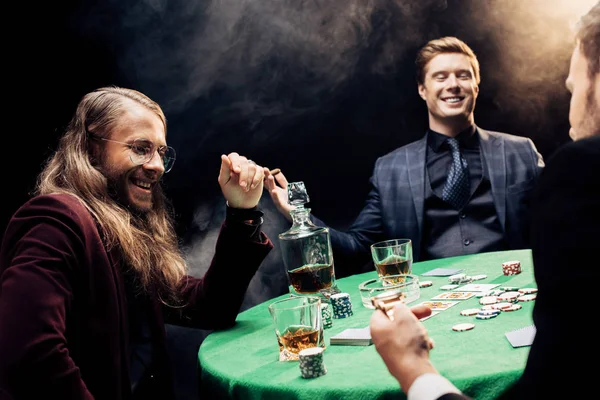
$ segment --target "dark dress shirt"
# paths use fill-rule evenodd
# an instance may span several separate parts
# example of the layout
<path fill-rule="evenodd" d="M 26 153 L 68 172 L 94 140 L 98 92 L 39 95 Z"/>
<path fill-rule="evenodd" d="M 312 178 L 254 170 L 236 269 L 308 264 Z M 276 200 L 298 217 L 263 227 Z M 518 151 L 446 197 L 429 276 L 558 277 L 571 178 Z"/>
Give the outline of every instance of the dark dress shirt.
<path fill-rule="evenodd" d="M 442 200 L 442 193 L 452 161 L 451 151 L 447 142 L 448 136 L 430 130 L 427 137 L 426 174 L 424 220 L 421 260 L 435 259 L 459 255 L 474 254 L 483 252 L 504 250 L 508 248 L 496 211 L 489 178 L 480 148 L 478 131 L 472 126 L 456 136 L 468 166 L 470 179 L 470 197 L 467 203 L 461 210 L 457 210 Z"/>

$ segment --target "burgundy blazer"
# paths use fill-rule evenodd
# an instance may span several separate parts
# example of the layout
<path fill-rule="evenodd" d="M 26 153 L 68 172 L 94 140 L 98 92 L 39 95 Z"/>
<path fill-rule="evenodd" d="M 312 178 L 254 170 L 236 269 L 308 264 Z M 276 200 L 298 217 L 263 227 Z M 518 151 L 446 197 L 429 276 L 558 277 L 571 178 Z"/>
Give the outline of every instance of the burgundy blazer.
<path fill-rule="evenodd" d="M 128 309 L 119 254 L 115 250 L 107 251 L 93 217 L 75 197 L 68 195 L 46 195 L 32 198 L 15 213 L 6 230 L 0 251 L 0 386 L 15 398 L 94 399 L 130 399 Z M 225 222 L 222 227 L 211 266 L 202 279 L 188 276 L 180 295 L 186 305 L 178 310 L 166 307 L 153 295 L 153 311 L 150 317 L 153 332 L 156 366 L 153 376 L 158 398 L 173 398 L 173 392 L 166 346 L 164 323 L 207 329 L 225 328 L 234 324 L 249 283 L 261 263 L 273 246 L 270 240 L 261 232 L 260 242 L 254 241 L 238 226 Z"/>

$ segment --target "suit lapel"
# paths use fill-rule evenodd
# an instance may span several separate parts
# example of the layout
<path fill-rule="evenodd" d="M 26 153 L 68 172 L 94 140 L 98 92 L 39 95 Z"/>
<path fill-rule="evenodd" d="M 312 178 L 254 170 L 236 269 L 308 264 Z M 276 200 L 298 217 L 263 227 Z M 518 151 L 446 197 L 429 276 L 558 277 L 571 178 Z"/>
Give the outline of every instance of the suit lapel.
<path fill-rule="evenodd" d="M 485 130 L 477 128 L 479 132 L 481 149 L 484 156 L 487 169 L 489 176 L 495 206 L 499 220 L 503 229 L 505 229 L 506 213 L 506 163 L 504 147 L 504 141 L 501 137 L 496 136 Z"/>
<path fill-rule="evenodd" d="M 407 148 L 405 151 L 406 163 L 408 170 L 409 182 L 414 203 L 419 232 L 420 234 L 423 230 L 424 201 L 425 187 L 425 167 L 427 140 L 427 133 L 421 140 L 416 143 L 416 151 L 411 151 Z"/>

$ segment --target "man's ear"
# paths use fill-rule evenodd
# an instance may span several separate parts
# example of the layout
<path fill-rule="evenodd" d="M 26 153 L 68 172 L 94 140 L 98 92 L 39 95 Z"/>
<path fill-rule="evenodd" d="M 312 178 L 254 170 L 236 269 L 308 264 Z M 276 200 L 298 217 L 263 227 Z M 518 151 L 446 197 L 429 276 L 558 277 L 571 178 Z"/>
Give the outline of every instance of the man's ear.
<path fill-rule="evenodd" d="M 88 140 L 88 155 L 90 162 L 93 166 L 96 166 L 99 162 L 100 161 L 98 155 L 101 154 L 101 146 L 98 140 Z"/>
<path fill-rule="evenodd" d="M 426 90 L 424 85 L 422 84 L 418 84 L 418 92 L 420 96 L 423 100 L 426 100 Z"/>

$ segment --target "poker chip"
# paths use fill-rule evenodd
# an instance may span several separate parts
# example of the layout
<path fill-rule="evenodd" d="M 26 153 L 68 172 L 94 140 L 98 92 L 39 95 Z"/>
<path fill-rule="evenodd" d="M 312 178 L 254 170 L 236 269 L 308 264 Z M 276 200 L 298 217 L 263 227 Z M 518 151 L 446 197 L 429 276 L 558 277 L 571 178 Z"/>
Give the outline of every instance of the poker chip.
<path fill-rule="evenodd" d="M 498 298 L 495 296 L 485 296 L 481 298 L 480 298 L 479 302 L 483 305 L 489 305 L 494 304 L 498 302 Z"/>
<path fill-rule="evenodd" d="M 536 294 L 524 294 L 518 298 L 518 301 L 522 302 L 526 302 L 535 300 L 537 296 Z"/>
<path fill-rule="evenodd" d="M 457 288 L 460 286 L 457 284 L 450 284 L 446 285 L 440 286 L 440 289 L 443 290 L 452 290 Z"/>
<path fill-rule="evenodd" d="M 331 296 L 330 297 L 331 304 L 333 308 L 333 318 L 338 319 L 345 318 L 353 315 L 352 306 L 349 293 L 338 293 Z"/>
<path fill-rule="evenodd" d="M 487 320 L 492 319 L 498 316 L 500 314 L 498 313 L 494 313 L 492 314 L 477 314 L 475 318 L 481 320 Z"/>
<path fill-rule="evenodd" d="M 481 310 L 496 310 L 493 308 L 493 304 L 491 305 L 483 305 L 481 308 Z"/>
<path fill-rule="evenodd" d="M 454 283 L 462 282 L 462 280 L 466 279 L 466 275 L 467 274 L 462 273 L 458 274 L 452 275 L 448 277 L 449 282 Z"/>
<path fill-rule="evenodd" d="M 506 276 L 514 275 L 518 274 L 522 272 L 520 261 L 516 260 L 514 261 L 509 261 L 502 263 L 503 273 Z"/>
<path fill-rule="evenodd" d="M 518 310 L 522 308 L 523 307 L 519 304 L 513 304 L 509 307 L 504 309 L 502 309 L 502 311 L 509 312 Z"/>
<path fill-rule="evenodd" d="M 467 309 L 460 311 L 460 315 L 467 316 L 471 316 L 475 315 L 481 311 L 482 310 L 477 308 L 473 308 L 471 309 Z"/>
<path fill-rule="evenodd" d="M 491 309 L 485 310 L 481 309 L 483 310 L 478 311 L 477 315 L 486 316 L 492 315 L 494 316 L 499 315 L 501 311 L 497 309 Z"/>
<path fill-rule="evenodd" d="M 422 288 L 427 287 L 431 287 L 433 284 L 433 282 L 431 281 L 423 281 L 419 283 L 419 286 Z"/>
<path fill-rule="evenodd" d="M 498 296 L 506 291 L 499 289 L 494 289 L 486 292 L 482 292 L 477 295 L 478 298 L 489 296 Z"/>
<path fill-rule="evenodd" d="M 303 378 L 314 378 L 325 375 L 327 371 L 323 362 L 323 353 L 324 349 L 320 347 L 313 347 L 301 350 L 298 354 L 299 358 L 299 365 L 301 373 Z"/>
<path fill-rule="evenodd" d="M 517 301 L 518 297 L 520 297 L 521 293 L 517 291 L 512 291 L 508 292 L 505 292 L 497 296 L 500 301 L 505 301 L 513 303 Z"/>
<path fill-rule="evenodd" d="M 475 275 L 471 276 L 471 279 L 474 281 L 482 280 L 487 278 L 487 275 L 483 274 L 479 274 L 481 275 Z"/>
<path fill-rule="evenodd" d="M 500 289 L 506 292 L 517 291 L 519 290 L 519 287 L 509 286 L 504 286 L 506 287 L 501 287 Z"/>
<path fill-rule="evenodd" d="M 475 325 L 476 324 L 470 323 L 461 323 L 453 326 L 452 325 L 452 330 L 459 332 L 466 331 L 474 329 Z"/>
<path fill-rule="evenodd" d="M 495 310 L 502 310 L 506 308 L 508 308 L 512 306 L 512 303 L 506 302 L 498 302 L 500 303 L 492 304 L 491 307 Z"/>
<path fill-rule="evenodd" d="M 333 313 L 332 309 L 328 303 L 322 303 L 321 306 L 322 319 L 323 323 L 323 328 L 326 329 L 333 327 Z"/>
<path fill-rule="evenodd" d="M 539 292 L 537 288 L 520 288 L 522 289 L 518 289 L 518 292 L 522 294 L 531 294 Z"/>

